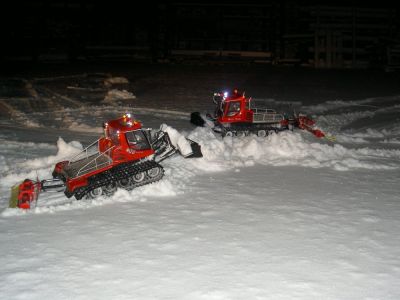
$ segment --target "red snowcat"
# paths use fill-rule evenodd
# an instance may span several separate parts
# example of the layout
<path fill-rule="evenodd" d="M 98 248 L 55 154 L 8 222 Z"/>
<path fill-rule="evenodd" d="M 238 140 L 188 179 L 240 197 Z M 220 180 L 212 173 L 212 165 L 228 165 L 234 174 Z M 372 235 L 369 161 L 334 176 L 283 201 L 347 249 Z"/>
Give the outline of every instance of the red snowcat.
<path fill-rule="evenodd" d="M 184 151 L 176 145 L 172 144 L 167 132 L 163 131 L 152 132 L 151 129 L 144 129 L 139 121 L 133 119 L 130 114 L 126 114 L 122 117 L 103 124 L 104 135 L 72 158 L 57 163 L 52 174 L 54 178 L 40 181 L 27 179 L 22 183 L 13 187 L 9 207 L 30 208 L 32 203 L 36 203 L 40 192 L 48 190 L 63 191 L 68 198 L 74 196 L 78 201 L 84 197 L 92 198 L 102 195 L 111 195 L 119 187 L 129 190 L 160 180 L 165 173 L 159 162 L 178 152 L 187 158 L 196 157 L 202 157 L 200 145 L 191 140 L 187 139 Z"/>
<path fill-rule="evenodd" d="M 268 102 L 260 100 L 254 100 L 250 97 L 246 97 L 244 93 L 239 93 L 236 88 L 232 93 L 225 92 L 223 93 L 214 93 L 213 101 L 215 105 L 214 115 L 207 114 L 206 119 L 213 121 L 213 130 L 220 133 L 224 136 L 243 136 L 251 134 L 255 134 L 262 137 L 266 136 L 272 132 L 277 132 L 285 130 L 291 130 L 298 128 L 309 131 L 317 137 L 323 137 L 326 135 L 320 130 L 315 127 L 315 121 L 303 114 L 293 114 L 291 117 L 283 113 L 279 113 L 275 110 L 268 107 Z M 191 122 L 198 126 L 203 126 L 206 122 L 201 116 L 199 112 L 195 112 L 191 114 Z"/>

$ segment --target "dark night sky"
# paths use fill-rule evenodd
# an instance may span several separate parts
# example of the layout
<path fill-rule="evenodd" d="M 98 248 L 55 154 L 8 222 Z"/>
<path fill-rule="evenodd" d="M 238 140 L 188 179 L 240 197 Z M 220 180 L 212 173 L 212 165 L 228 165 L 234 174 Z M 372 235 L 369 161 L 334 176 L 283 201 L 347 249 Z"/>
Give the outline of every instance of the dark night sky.
<path fill-rule="evenodd" d="M 147 1 L 143 4 L 138 5 L 136 1 L 124 1 L 120 0 L 108 1 L 16 1 L 1 3 L 2 9 L 2 16 L 0 20 L 2 46 L 0 52 L 0 58 L 4 60 L 11 56 L 28 55 L 34 57 L 47 52 L 65 52 L 72 56 L 84 54 L 86 48 L 91 45 L 114 46 L 148 46 L 152 51 L 156 51 L 161 47 L 173 47 L 168 41 L 180 36 L 185 28 L 182 24 L 176 25 L 175 17 L 171 17 L 174 13 L 174 6 L 168 1 Z M 177 1 L 178 6 L 189 4 L 190 9 L 196 10 L 197 4 L 207 5 L 211 15 L 217 6 L 228 10 L 233 7 L 245 10 L 249 7 L 260 5 L 270 5 L 284 7 L 290 10 L 292 6 L 325 5 L 386 8 L 392 9 L 398 15 L 397 8 L 399 4 L 392 4 L 392 1 L 376 1 L 371 4 L 365 1 L 269 1 Z M 199 30 L 211 24 L 205 22 L 195 25 L 194 29 Z M 240 21 L 236 26 L 229 30 L 241 30 Z M 278 15 L 278 24 L 283 15 Z M 175 28 L 170 33 L 167 28 Z M 204 29 L 209 31 L 214 29 Z"/>

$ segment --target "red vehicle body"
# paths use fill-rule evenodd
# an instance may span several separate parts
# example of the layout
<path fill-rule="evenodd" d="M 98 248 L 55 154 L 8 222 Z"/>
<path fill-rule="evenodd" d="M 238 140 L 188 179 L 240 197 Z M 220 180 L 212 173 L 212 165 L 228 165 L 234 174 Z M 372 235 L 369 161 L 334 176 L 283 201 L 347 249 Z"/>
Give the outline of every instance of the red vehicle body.
<path fill-rule="evenodd" d="M 225 93 L 215 93 L 213 99 L 216 106 L 213 118 L 216 126 L 214 129 L 223 133 L 223 135 L 246 135 L 250 133 L 255 133 L 261 136 L 265 136 L 271 131 L 279 131 L 289 129 L 292 124 L 294 124 L 294 121 L 289 119 L 283 114 L 278 113 L 274 110 L 266 107 L 265 105 L 261 106 L 254 100 L 250 97 L 246 97 L 244 93 L 240 93 L 235 89 L 231 94 Z"/>
<path fill-rule="evenodd" d="M 79 156 L 75 157 L 70 161 L 64 161 L 57 163 L 53 172 L 53 176 L 58 177 L 65 181 L 66 187 L 66 192 L 67 196 L 74 194 L 76 190 L 88 186 L 88 179 L 92 176 L 109 170 L 122 163 L 137 161 L 151 156 L 155 152 L 151 146 L 146 133 L 142 128 L 141 123 L 131 118 L 130 115 L 125 115 L 118 119 L 110 121 L 104 124 L 104 136 L 89 147 L 94 146 L 98 148 L 98 152 L 94 151 L 94 155 L 86 155 L 86 157 Z M 79 171 L 76 167 L 80 167 Z"/>
<path fill-rule="evenodd" d="M 252 107 L 252 99 L 244 96 L 244 94 L 240 94 L 234 91 L 235 92 L 229 95 L 227 94 L 223 96 L 219 110 L 221 112 L 217 114 L 218 122 L 221 123 L 257 123 L 256 115 L 262 113 L 268 113 L 277 117 L 275 118 L 271 118 L 268 120 L 264 120 L 264 123 L 279 123 L 282 125 L 287 125 L 287 120 L 284 119 L 283 116 L 277 113 L 273 110 L 264 108 L 262 112 L 261 109 Z M 216 93 L 215 97 L 221 97 L 221 94 Z"/>
<path fill-rule="evenodd" d="M 129 190 L 147 184 L 160 180 L 164 174 L 163 167 L 158 163 L 177 152 L 186 158 L 202 156 L 200 145 L 190 139 L 180 140 L 181 145 L 172 145 L 168 132 L 161 130 L 154 132 L 149 129 L 143 129 L 140 122 L 132 118 L 128 113 L 122 117 L 103 124 L 104 135 L 72 158 L 59 162 L 55 166 L 52 174 L 53 178 L 40 181 L 27 179 L 21 184 L 13 187 L 10 202 L 10 207 L 17 207 L 26 209 L 31 207 L 31 203 L 38 199 L 38 195 L 42 191 L 50 190 L 63 191 L 68 198 L 74 196 L 78 200 L 85 196 L 91 198 L 101 195 L 111 195 L 119 187 Z"/>
<path fill-rule="evenodd" d="M 149 138 L 149 133 L 143 129 L 140 122 L 131 118 L 129 114 L 123 115 L 123 117 L 104 123 L 104 136 L 92 144 L 79 154 L 68 161 L 63 161 L 56 164 L 53 173 L 53 177 L 59 178 L 64 181 L 66 186 L 65 193 L 70 198 L 73 194 L 78 199 L 88 193 L 92 193 L 92 197 L 102 193 L 107 194 L 113 192 L 119 184 L 120 186 L 129 185 L 131 178 L 123 178 L 107 182 L 107 177 L 101 176 L 97 180 L 106 182 L 104 186 L 97 184 L 93 179 L 98 175 L 107 173 L 109 178 L 115 177 L 115 172 L 127 172 L 124 168 L 131 170 L 128 165 L 134 163 L 143 164 L 146 159 L 151 157 L 155 154 L 155 150 L 151 146 Z M 147 162 L 147 172 L 150 177 L 154 178 L 160 175 L 162 171 L 162 167 L 155 162 L 150 166 Z M 137 184 L 140 180 L 145 180 L 143 171 L 143 175 L 138 176 Z M 122 166 L 121 170 L 116 170 L 116 166 Z M 94 190 L 89 186 L 95 185 Z M 103 187 L 101 192 L 98 188 Z"/>
<path fill-rule="evenodd" d="M 206 117 L 213 122 L 212 127 L 215 132 L 219 132 L 224 136 L 244 136 L 252 133 L 263 137 L 272 132 L 277 132 L 285 130 L 292 130 L 296 128 L 309 131 L 319 138 L 326 137 L 324 133 L 315 127 L 315 121 L 303 114 L 295 114 L 289 115 L 285 113 L 279 113 L 275 110 L 269 107 L 270 101 L 255 100 L 250 97 L 246 97 L 244 93 L 239 93 L 236 88 L 230 93 L 226 92 L 222 93 L 214 93 L 213 101 L 215 104 L 215 110 L 213 115 L 207 114 Z M 191 121 L 194 125 L 203 126 L 207 123 L 198 111 L 191 114 Z"/>

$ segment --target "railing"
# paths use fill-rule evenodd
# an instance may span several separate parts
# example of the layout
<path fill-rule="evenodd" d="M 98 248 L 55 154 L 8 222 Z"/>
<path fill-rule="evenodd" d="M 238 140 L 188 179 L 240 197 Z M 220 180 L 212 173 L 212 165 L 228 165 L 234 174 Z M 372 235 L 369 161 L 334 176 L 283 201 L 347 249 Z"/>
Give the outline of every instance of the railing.
<path fill-rule="evenodd" d="M 262 113 L 277 114 L 275 110 L 266 108 L 251 108 L 251 110 L 255 113 Z"/>
<path fill-rule="evenodd" d="M 68 164 L 81 160 L 86 159 L 91 156 L 97 153 L 99 153 L 99 150 L 98 145 L 99 139 L 97 140 L 88 146 L 79 153 L 68 160 L 69 161 Z M 93 148 L 96 144 L 96 149 L 95 151 L 91 150 L 88 149 Z M 92 152 L 89 156 L 89 151 L 93 151 L 93 154 Z"/>
<path fill-rule="evenodd" d="M 253 110 L 253 122 L 256 123 L 275 123 L 279 122 L 285 118 L 282 114 L 279 114 L 273 109 L 266 108 L 268 101 L 257 100 L 257 101 L 250 99 L 249 102 L 249 107 L 252 112 Z M 259 106 L 257 104 L 263 104 Z"/>
<path fill-rule="evenodd" d="M 265 113 L 254 113 L 253 116 L 253 122 L 256 123 L 276 123 L 281 121 L 284 119 L 282 114 L 273 113 L 269 113 L 267 112 Z"/>
<path fill-rule="evenodd" d="M 101 153 L 91 160 L 89 162 L 79 169 L 75 176 L 77 176 L 88 173 L 89 172 L 93 170 L 96 170 L 104 166 L 109 165 L 112 163 L 111 154 L 110 156 L 111 150 L 116 146 L 112 146 L 112 147 Z M 89 158 L 88 156 L 87 159 Z"/>

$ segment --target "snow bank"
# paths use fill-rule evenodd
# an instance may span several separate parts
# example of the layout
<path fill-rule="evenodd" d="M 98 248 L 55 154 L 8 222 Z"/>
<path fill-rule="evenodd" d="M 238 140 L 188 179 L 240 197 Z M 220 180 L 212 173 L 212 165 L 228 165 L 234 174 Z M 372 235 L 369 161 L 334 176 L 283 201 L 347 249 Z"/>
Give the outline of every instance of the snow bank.
<path fill-rule="evenodd" d="M 14 118 L 18 123 L 22 124 L 27 127 L 32 128 L 38 128 L 42 126 L 37 122 L 36 122 L 26 114 L 20 111 L 18 111 L 14 109 L 12 109 Z"/>
<path fill-rule="evenodd" d="M 326 132 L 335 135 L 338 142 L 349 144 L 372 144 L 376 142 L 383 143 L 386 141 L 395 140 L 400 134 L 400 130 L 399 121 L 397 116 L 400 111 L 400 107 L 398 104 L 399 97 L 390 97 L 386 98 L 374 98 L 357 101 L 330 101 L 314 106 L 303 107 L 304 110 L 318 114 L 315 118 L 319 127 L 320 127 Z"/>
<path fill-rule="evenodd" d="M 168 133 L 171 142 L 173 146 L 177 148 L 183 156 L 187 156 L 191 154 L 192 152 L 191 146 L 190 143 L 183 134 L 180 133 L 175 129 L 165 124 L 160 125 L 160 130 Z"/>
<path fill-rule="evenodd" d="M 68 200 L 63 193 L 59 193 L 58 198 L 54 201 L 49 194 L 42 193 L 39 199 L 37 206 L 29 210 L 24 210 L 16 208 L 6 208 L 1 212 L 1 216 L 6 217 L 39 214 L 56 213 L 56 212 L 90 208 L 115 203 L 138 202 L 146 202 L 148 197 L 171 197 L 183 193 L 183 190 L 180 190 L 179 185 L 177 186 L 167 179 L 163 179 L 163 180 L 129 191 L 123 189 L 119 189 L 110 197 L 103 196 L 92 199 L 86 199 L 78 201 L 73 198 Z"/>
<path fill-rule="evenodd" d="M 65 198 L 63 194 L 58 195 L 56 199 L 47 198 L 44 192 L 37 208 L 33 209 L 29 213 L 50 213 L 58 211 L 97 206 L 116 202 L 145 201 L 149 197 L 169 197 L 187 192 L 187 187 L 193 177 L 200 174 L 232 170 L 237 173 L 243 167 L 249 167 L 259 164 L 267 166 L 298 166 L 310 168 L 329 168 L 339 171 L 346 171 L 359 169 L 378 170 L 400 169 L 400 150 L 386 149 L 371 149 L 367 147 L 352 149 L 347 148 L 339 144 L 331 144 L 315 138 L 307 132 L 292 132 L 288 131 L 270 135 L 265 138 L 258 137 L 253 135 L 245 137 L 227 137 L 223 138 L 208 128 L 198 127 L 187 136 L 201 145 L 203 158 L 187 159 L 177 155 L 163 162 L 165 176 L 161 181 L 138 188 L 132 191 L 118 190 L 112 197 L 102 197 L 91 200 L 77 201 Z M 77 153 L 82 149 L 82 145 L 76 142 L 66 143 L 60 138 L 57 143 L 58 151 L 56 155 L 28 160 L 24 162 L 22 171 L 18 168 L 19 172 L 11 173 L 1 178 L 1 185 L 9 187 L 25 178 L 36 178 L 36 169 L 40 178 L 48 178 L 55 163 Z M 160 129 L 167 131 L 170 136 L 171 141 L 184 155 L 191 150 L 190 145 L 184 135 L 170 126 L 163 124 Z M 6 216 L 18 215 L 27 213 L 7 208 L 1 215 Z M 4 159 L 0 158 L 0 165 L 5 165 Z"/>
<path fill-rule="evenodd" d="M 136 97 L 134 94 L 125 90 L 111 89 L 113 90 L 108 91 L 103 101 L 105 103 L 114 101 L 119 100 L 135 99 Z"/>
<path fill-rule="evenodd" d="M 354 122 L 355 121 L 360 119 L 374 116 L 374 113 L 370 111 L 363 111 L 361 112 L 345 112 L 338 114 L 322 115 L 315 118 L 317 124 L 323 128 L 324 130 L 328 130 L 338 132 L 342 128 Z"/>
<path fill-rule="evenodd" d="M 0 155 L 0 170 L 2 170 L 2 172 L 7 172 L 9 170 L 9 166 L 8 166 L 6 158 L 4 156 Z"/>
<path fill-rule="evenodd" d="M 129 82 L 127 78 L 123 77 L 109 77 L 104 80 L 104 85 L 108 87 L 109 87 L 115 84 L 128 84 Z"/>
<path fill-rule="evenodd" d="M 52 171 L 55 164 L 56 163 L 65 159 L 78 153 L 82 150 L 82 145 L 78 142 L 74 141 L 67 143 L 60 137 L 57 142 L 57 154 L 46 157 L 31 159 L 15 164 L 12 169 L 10 166 L 8 171 L 11 172 L 14 170 L 14 173 L 6 174 L 1 177 L 1 181 L 0 185 L 9 187 L 22 180 L 26 178 L 36 178 L 37 176 L 40 178 L 48 178 Z M 4 161 L 1 163 L 4 164 Z"/>
<path fill-rule="evenodd" d="M 366 99 L 357 101 L 343 101 L 341 100 L 327 101 L 323 103 L 316 105 L 305 106 L 302 108 L 306 111 L 316 113 L 321 113 L 326 112 L 330 110 L 340 109 L 357 106 L 360 107 L 365 107 L 376 108 L 376 106 L 371 104 L 371 103 L 375 99 L 371 98 Z"/>
<path fill-rule="evenodd" d="M 100 133 L 102 132 L 102 128 L 98 126 L 96 127 L 89 126 L 89 125 L 77 122 L 72 122 L 70 126 L 68 128 L 69 130 L 81 132 L 89 132 Z"/>
<path fill-rule="evenodd" d="M 28 211 L 7 208 L 2 212 L 1 216 L 9 216 L 31 214 L 53 213 L 59 211 L 79 209 L 85 208 L 118 202 L 146 201 L 146 197 L 166 197 L 175 196 L 183 193 L 185 185 L 180 181 L 179 176 L 171 181 L 167 178 L 171 175 L 171 170 L 166 170 L 167 175 L 163 180 L 129 191 L 118 189 L 116 193 L 110 197 L 101 197 L 94 199 L 86 199 L 83 201 L 78 201 L 66 198 L 63 193 L 41 193 L 37 207 Z M 26 178 L 38 179 L 50 178 L 55 163 L 69 158 L 79 153 L 82 149 L 82 145 L 75 141 L 67 143 L 60 137 L 57 142 L 57 154 L 49 156 L 26 160 L 13 166 L 9 166 L 4 156 L 0 156 L 0 166 L 4 172 L 8 173 L 1 177 L 0 188 L 8 193 L 10 187 Z M 175 142 L 183 148 L 182 136 L 174 128 L 168 128 L 169 131 L 173 137 Z M 176 172 L 184 177 L 189 173 Z"/>
<path fill-rule="evenodd" d="M 385 139 L 380 143 L 387 144 L 400 144 L 400 139 L 398 138 L 388 138 L 390 139 Z"/>
<path fill-rule="evenodd" d="M 29 160 L 23 163 L 28 167 L 33 168 L 38 168 L 44 166 L 53 166 L 57 162 L 64 160 L 71 156 L 78 154 L 83 148 L 81 143 L 74 141 L 67 143 L 60 137 L 57 142 L 57 154 L 53 156 Z"/>
<path fill-rule="evenodd" d="M 331 144 L 325 143 L 320 140 L 313 142 L 306 140 L 302 133 L 296 132 L 282 132 L 278 134 L 273 134 L 265 138 L 261 138 L 256 136 L 251 136 L 240 138 L 227 137 L 223 139 L 204 128 L 198 128 L 190 134 L 190 138 L 200 143 L 204 157 L 200 163 L 196 162 L 195 166 L 200 169 L 209 170 L 227 169 L 235 167 L 250 166 L 256 163 L 275 166 L 295 165 L 299 166 L 316 168 L 327 167 L 342 171 L 354 169 L 368 169 L 372 170 L 387 169 L 395 169 L 399 168 L 400 150 L 378 149 L 361 148 L 355 149 L 349 149 L 339 144 Z M 304 135 L 312 139 L 306 132 Z"/>

